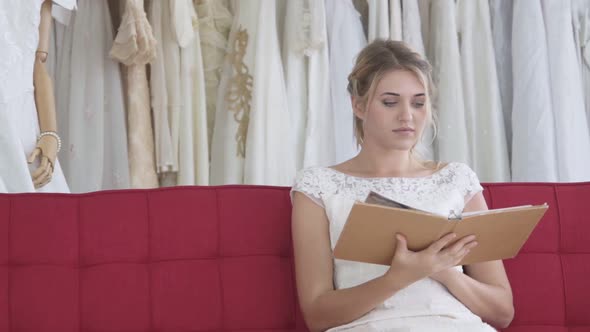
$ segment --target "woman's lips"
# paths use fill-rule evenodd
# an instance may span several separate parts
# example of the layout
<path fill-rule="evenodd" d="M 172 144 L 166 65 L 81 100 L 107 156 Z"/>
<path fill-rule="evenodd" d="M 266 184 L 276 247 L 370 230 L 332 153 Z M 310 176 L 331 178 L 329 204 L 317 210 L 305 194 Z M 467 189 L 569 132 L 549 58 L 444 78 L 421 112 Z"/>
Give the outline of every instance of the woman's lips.
<path fill-rule="evenodd" d="M 395 132 L 414 132 L 414 129 L 410 128 L 401 128 L 393 130 Z"/>

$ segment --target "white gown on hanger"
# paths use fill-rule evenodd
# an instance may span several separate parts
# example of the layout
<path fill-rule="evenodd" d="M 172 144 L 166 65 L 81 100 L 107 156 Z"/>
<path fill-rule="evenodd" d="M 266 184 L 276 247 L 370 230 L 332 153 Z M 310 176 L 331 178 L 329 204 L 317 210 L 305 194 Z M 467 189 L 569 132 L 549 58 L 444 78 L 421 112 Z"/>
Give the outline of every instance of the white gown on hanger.
<path fill-rule="evenodd" d="M 590 93 L 587 92 L 590 91 L 590 2 L 586 0 L 576 0 L 572 2 L 572 12 L 574 23 L 574 32 L 578 56 L 578 60 L 581 71 L 583 87 L 583 91 L 585 91 L 585 106 L 588 125 L 590 128 Z"/>
<path fill-rule="evenodd" d="M 390 22 L 390 39 L 395 40 L 402 40 L 403 36 L 403 31 L 402 8 L 402 0 L 389 0 L 390 18 L 389 16 Z"/>
<path fill-rule="evenodd" d="M 423 56 L 426 56 L 425 51 L 425 46 L 423 41 L 421 20 L 418 0 L 402 0 L 402 39 L 419 53 Z"/>
<path fill-rule="evenodd" d="M 556 144 L 559 180 L 561 182 L 573 182 L 590 181 L 590 133 L 584 107 L 584 93 L 582 89 L 581 71 L 576 52 L 572 28 L 572 9 L 570 0 L 542 0 L 543 16 L 545 22 L 550 75 L 550 81 L 553 111 L 555 122 Z"/>
<path fill-rule="evenodd" d="M 113 27 L 107 3 L 102 1 L 79 0 L 78 11 L 74 13 L 68 26 L 63 31 L 63 36 L 56 36 L 62 43 L 64 57 L 59 60 L 56 73 L 57 88 L 66 90 L 58 94 L 58 120 L 64 121 L 58 124 L 63 128 L 65 149 L 61 155 L 65 173 L 72 192 L 85 192 L 109 189 L 130 188 L 125 112 L 121 73 L 118 63 L 112 60 L 108 55 L 113 42 Z"/>
<path fill-rule="evenodd" d="M 430 26 L 431 30 L 429 34 L 431 62 L 433 66 L 433 78 L 438 93 L 434 101 L 434 105 L 438 118 L 438 130 L 436 146 L 436 155 L 437 159 L 444 162 L 453 161 L 458 161 L 469 164 L 470 160 L 467 130 L 466 125 L 464 99 L 462 79 L 455 13 L 455 4 L 453 0 L 436 0 L 431 3 L 430 16 Z"/>
<path fill-rule="evenodd" d="M 171 122 L 173 147 L 178 162 L 177 185 L 196 185 L 197 170 L 201 171 L 200 184 L 207 184 L 208 176 L 207 168 L 203 166 L 203 161 L 208 159 L 207 142 L 206 138 L 207 132 L 206 107 L 202 61 L 200 49 L 200 38 L 193 25 L 197 22 L 197 15 L 192 0 L 178 0 L 169 2 L 170 21 L 172 33 L 172 43 L 167 45 L 171 49 L 164 49 L 165 54 L 173 56 L 179 55 L 178 67 L 170 67 L 166 68 L 168 80 L 178 80 L 180 90 L 177 95 L 169 86 L 168 94 L 174 94 L 180 98 L 178 108 L 173 106 L 169 109 L 173 111 L 178 110 L 178 119 L 172 114 L 173 124 Z M 194 98 L 201 99 L 195 102 Z"/>
<path fill-rule="evenodd" d="M 195 148 L 195 120 L 193 110 L 193 74 L 196 69 L 195 50 L 195 39 L 197 35 L 194 30 L 193 23 L 197 17 L 191 0 L 169 2 L 153 1 L 149 13 L 150 20 L 156 38 L 158 42 L 156 59 L 151 66 L 151 84 L 156 140 L 156 159 L 158 170 L 163 176 L 160 184 L 164 186 L 177 185 L 195 185 L 195 149 L 201 147 L 202 137 Z M 197 121 L 202 127 L 199 132 L 206 132 L 206 121 Z M 206 112 L 203 108 L 197 116 L 206 116 Z M 197 107 L 204 106 L 197 103 Z M 202 74 L 202 65 L 200 70 Z"/>
<path fill-rule="evenodd" d="M 35 59 L 35 52 L 38 46 L 39 36 L 40 11 L 43 1 L 39 0 L 22 1 L 18 0 L 2 0 L 0 4 L 0 52 L 0 115 L 0 192 L 70 192 L 59 162 L 55 160 L 55 166 L 51 181 L 45 186 L 35 190 L 30 173 L 38 167 L 38 161 L 29 168 L 27 158 L 35 148 L 37 138 L 39 134 L 39 124 L 34 95 L 33 78 L 33 71 Z M 57 127 L 60 134 L 64 128 Z M 67 6 L 66 2 L 56 2 Z M 61 148 L 67 149 L 66 145 Z"/>
<path fill-rule="evenodd" d="M 355 137 L 354 116 L 350 99 L 350 95 L 347 90 L 348 81 L 347 77 L 352 70 L 357 55 L 367 43 L 363 30 L 360 15 L 354 6 L 351 0 L 326 0 L 326 12 L 331 14 L 326 16 L 329 48 L 330 84 L 330 106 L 334 119 L 335 163 L 341 163 L 357 155 L 359 151 Z"/>
<path fill-rule="evenodd" d="M 199 1 L 195 4 L 198 16 L 199 23 L 198 30 L 201 43 L 202 57 L 206 90 L 207 115 L 208 129 L 208 144 L 210 150 L 214 126 L 217 97 L 217 94 L 220 81 L 221 72 L 228 45 L 228 37 L 232 22 L 232 16 L 228 8 L 229 4 L 224 1 L 212 0 Z"/>
<path fill-rule="evenodd" d="M 309 33 L 309 26 L 307 31 L 303 28 L 304 0 L 293 0 L 285 3 L 284 34 L 282 38 L 281 52 L 285 78 L 285 85 L 287 93 L 289 111 L 293 137 L 288 139 L 293 147 L 293 152 L 295 156 L 295 166 L 297 170 L 301 169 L 304 163 L 308 116 L 308 101 L 309 97 L 308 92 L 308 59 L 304 53 L 306 45 L 304 45 L 305 32 Z M 308 9 L 308 17 L 310 16 Z"/>
<path fill-rule="evenodd" d="M 389 39 L 390 35 L 389 14 L 389 7 L 388 0 L 367 0 L 368 4 L 368 41 L 370 42 L 378 38 L 385 39 Z"/>
<path fill-rule="evenodd" d="M 247 132 L 244 168 L 244 183 L 264 185 L 290 185 L 296 172 L 292 141 L 287 138 L 292 136 L 287 97 L 278 35 L 276 14 L 277 12 L 275 0 L 240 0 L 240 20 L 245 17 L 244 27 L 251 37 L 245 60 L 251 69 L 253 79 L 251 108 Z M 329 114 L 327 108 L 328 88 L 319 83 L 316 87 L 323 89 L 317 99 L 310 90 L 309 98 L 311 108 L 307 123 L 316 124 L 319 128 L 308 128 L 308 139 L 310 143 L 306 143 L 305 159 L 313 160 L 319 154 L 328 152 L 321 146 L 307 148 L 312 144 L 323 145 L 317 137 L 326 129 L 322 126 L 327 124 L 319 111 L 314 113 L 314 109 L 322 110 L 324 114 Z M 313 76 L 323 69 L 327 71 L 328 63 L 317 61 L 310 57 L 310 72 L 315 72 Z M 328 72 L 319 75 L 315 79 L 329 81 Z M 326 103 L 320 100 L 322 94 L 326 99 Z M 311 102 L 316 103 L 320 104 L 311 106 Z M 324 108 L 320 109 L 321 104 Z"/>
<path fill-rule="evenodd" d="M 550 83 L 546 37 L 540 0 L 518 0 L 514 2 L 512 41 L 512 51 L 514 97 L 512 111 L 512 181 L 549 182 L 558 181 L 557 164 L 557 156 L 555 146 L 555 131 L 550 88 Z"/>
<path fill-rule="evenodd" d="M 291 142 L 290 115 L 287 108 L 287 99 L 276 22 L 276 2 L 271 0 L 242 0 L 231 2 L 235 17 L 229 37 L 229 50 L 224 67 L 219 89 L 215 125 L 213 136 L 211 159 L 211 184 L 289 184 L 295 171 L 295 156 Z"/>
<path fill-rule="evenodd" d="M 487 1 L 457 0 L 458 32 L 460 36 L 461 67 L 463 86 L 463 92 L 465 100 L 465 112 L 472 166 L 483 182 L 510 182 L 510 174 L 507 144 L 496 67 L 490 20 L 490 10 Z"/>
<path fill-rule="evenodd" d="M 513 11 L 513 2 L 501 0 L 490 0 L 490 8 L 492 32 L 492 39 L 493 37 L 497 72 L 504 118 L 504 122 L 509 159 L 511 159 L 512 141 L 512 114 L 513 92 L 512 65 L 512 33 Z"/>
<path fill-rule="evenodd" d="M 175 92 L 174 96 L 168 97 L 168 85 L 173 84 L 167 82 L 166 68 L 178 67 L 178 55 L 174 56 L 175 62 L 165 56 L 164 47 L 171 42 L 170 15 L 163 15 L 164 9 L 169 13 L 168 7 L 164 8 L 164 4 L 160 1 L 151 1 L 151 5 L 148 9 L 148 17 L 152 27 L 155 39 L 157 40 L 156 59 L 150 64 L 150 87 L 152 112 L 153 112 L 156 154 L 156 167 L 158 173 L 173 172 L 178 170 L 178 164 L 174 152 L 171 131 L 171 124 L 169 118 L 169 107 L 178 100 L 173 98 L 179 90 L 176 84 L 172 90 Z M 178 46 L 173 44 L 173 49 Z"/>
<path fill-rule="evenodd" d="M 422 28 L 418 0 L 402 0 L 402 27 L 403 41 L 412 47 L 416 51 L 424 57 L 426 57 L 422 34 Z M 416 149 L 420 157 L 427 160 L 434 160 L 434 148 L 433 137 L 434 133 L 432 127 L 426 128 L 421 140 L 417 145 Z"/>
<path fill-rule="evenodd" d="M 419 9 L 422 34 L 422 38 L 426 54 L 426 56 L 430 59 L 431 55 L 428 53 L 430 50 L 430 40 L 429 36 L 430 32 L 430 20 L 431 4 L 431 0 L 417 0 Z"/>
<path fill-rule="evenodd" d="M 168 15 L 163 21 L 169 20 L 171 36 L 168 40 L 163 41 L 165 61 L 172 58 L 172 61 L 165 63 L 166 76 L 167 82 L 172 82 L 173 86 L 168 86 L 169 105 L 168 114 L 170 121 L 170 125 L 174 157 L 178 167 L 176 171 L 176 180 L 168 181 L 165 176 L 161 184 L 165 186 L 172 185 L 194 185 L 193 148 L 192 107 L 191 68 L 194 60 L 193 55 L 193 44 L 195 35 L 192 25 L 193 18 L 197 14 L 191 11 L 193 6 L 191 0 L 178 0 L 163 3 L 162 15 Z M 162 28 L 165 32 L 167 27 Z"/>
<path fill-rule="evenodd" d="M 201 45 L 201 39 L 198 31 L 195 31 L 195 36 L 192 47 L 193 48 L 192 63 L 190 70 L 192 83 L 192 91 L 187 91 L 192 100 L 192 120 L 193 142 L 186 142 L 188 148 L 193 148 L 194 185 L 209 185 L 209 148 L 208 125 L 207 100 L 205 77 L 205 72 L 203 62 L 203 55 Z M 198 23 L 198 18 L 194 15 L 194 23 Z M 190 63 L 190 59 L 187 59 L 187 63 Z"/>
<path fill-rule="evenodd" d="M 241 5 L 242 1 L 232 0 L 234 18 L 228 39 L 228 51 L 223 66 L 217 96 L 217 103 L 211 147 L 210 185 L 237 184 L 244 183 L 243 173 L 244 167 L 245 145 L 252 99 L 252 60 L 250 55 L 246 58 L 247 54 L 251 53 L 252 44 L 256 36 L 255 32 L 247 30 L 244 25 L 253 25 L 258 21 L 254 11 L 249 11 L 250 5 Z"/>
<path fill-rule="evenodd" d="M 289 111 L 291 118 L 294 152 L 296 156 L 296 170 L 305 167 L 323 165 L 329 165 L 334 163 L 334 145 L 340 143 L 333 140 L 333 114 L 329 108 L 330 98 L 330 80 L 327 33 L 325 24 L 326 12 L 323 1 L 296 0 L 286 2 L 286 13 L 282 51 Z"/>

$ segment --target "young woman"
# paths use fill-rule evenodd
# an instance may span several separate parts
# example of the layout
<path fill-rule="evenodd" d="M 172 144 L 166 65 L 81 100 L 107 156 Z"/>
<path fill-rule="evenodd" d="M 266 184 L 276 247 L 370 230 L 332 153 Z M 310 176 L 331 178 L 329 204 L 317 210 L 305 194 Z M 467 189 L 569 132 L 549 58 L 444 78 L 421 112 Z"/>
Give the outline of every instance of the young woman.
<path fill-rule="evenodd" d="M 364 200 L 369 192 L 373 191 L 403 203 L 436 213 L 483 210 L 488 209 L 477 176 L 466 164 L 452 162 L 445 164 L 420 159 L 415 150 L 426 128 L 434 124 L 431 106 L 432 83 L 430 63 L 401 42 L 377 40 L 362 50 L 348 79 L 356 126 L 355 131 L 361 150 L 357 156 L 339 165 L 304 169 L 298 175 L 293 188 L 293 208 L 292 227 L 298 295 L 302 311 L 309 328 L 316 331 L 495 331 L 490 325 L 502 328 L 510 324 L 514 314 L 511 289 L 501 260 L 485 262 L 462 267 L 456 265 L 478 242 L 472 235 L 457 239 L 454 234 L 445 235 L 422 252 L 409 251 L 403 234 L 398 234 L 396 250 L 390 266 L 377 265 L 333 259 L 332 251 L 355 200 Z"/>

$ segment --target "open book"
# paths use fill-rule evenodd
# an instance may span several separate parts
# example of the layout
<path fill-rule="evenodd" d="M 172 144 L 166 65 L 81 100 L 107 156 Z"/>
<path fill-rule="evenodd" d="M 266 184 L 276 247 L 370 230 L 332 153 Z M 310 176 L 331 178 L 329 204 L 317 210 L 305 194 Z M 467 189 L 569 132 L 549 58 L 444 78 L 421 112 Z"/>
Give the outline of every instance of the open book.
<path fill-rule="evenodd" d="M 547 210 L 549 205 L 528 205 L 466 213 L 451 211 L 445 216 L 417 209 L 371 192 L 365 202 L 356 202 L 351 211 L 334 249 L 334 258 L 378 264 L 390 265 L 396 245 L 395 234 L 400 233 L 406 236 L 409 249 L 415 251 L 423 250 L 446 234 L 453 232 L 457 234 L 456 241 L 464 236 L 475 234 L 478 244 L 458 265 L 515 257 Z"/>

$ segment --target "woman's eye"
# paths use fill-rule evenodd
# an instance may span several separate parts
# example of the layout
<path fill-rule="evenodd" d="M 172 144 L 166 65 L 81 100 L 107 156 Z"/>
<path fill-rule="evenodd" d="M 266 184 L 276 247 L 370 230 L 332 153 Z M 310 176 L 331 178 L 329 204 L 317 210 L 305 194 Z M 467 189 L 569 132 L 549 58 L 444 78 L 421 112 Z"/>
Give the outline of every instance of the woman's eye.
<path fill-rule="evenodd" d="M 391 107 L 397 104 L 397 102 L 391 101 L 383 101 L 383 104 L 388 107 Z"/>
<path fill-rule="evenodd" d="M 414 105 L 416 108 L 420 108 L 424 107 L 425 104 L 421 102 L 415 102 Z"/>

